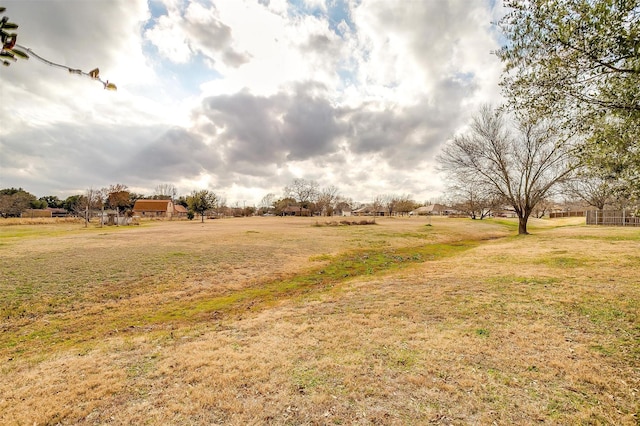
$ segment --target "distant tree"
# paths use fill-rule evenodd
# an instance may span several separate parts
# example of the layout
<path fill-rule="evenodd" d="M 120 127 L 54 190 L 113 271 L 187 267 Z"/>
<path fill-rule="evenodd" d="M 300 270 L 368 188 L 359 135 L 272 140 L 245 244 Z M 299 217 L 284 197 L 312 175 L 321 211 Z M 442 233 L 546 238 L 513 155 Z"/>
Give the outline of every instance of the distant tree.
<path fill-rule="evenodd" d="M 79 196 L 73 200 L 76 203 L 72 206 L 74 214 L 85 218 L 85 227 L 87 227 L 93 214 L 94 210 L 102 208 L 103 202 L 103 191 L 91 187 L 86 189 L 84 194 Z M 66 205 L 69 199 L 65 200 Z"/>
<path fill-rule="evenodd" d="M 104 192 L 106 193 L 106 203 L 108 206 L 116 211 L 117 225 L 119 224 L 119 219 L 121 212 L 131 207 L 132 203 L 131 198 L 131 194 L 126 185 L 120 184 L 110 185 Z"/>
<path fill-rule="evenodd" d="M 124 208 L 127 210 L 132 210 L 134 206 L 136 201 L 138 200 L 147 198 L 142 194 L 131 192 L 129 194 L 129 202 L 127 206 Z"/>
<path fill-rule="evenodd" d="M 200 214 L 202 223 L 204 219 L 205 213 L 209 210 L 214 209 L 218 204 L 218 196 L 214 192 L 207 190 L 200 190 L 198 191 L 193 191 L 191 195 L 187 197 L 188 208 L 195 213 Z"/>
<path fill-rule="evenodd" d="M 177 196 L 177 190 L 175 185 L 168 183 L 164 183 L 156 186 L 153 198 L 158 199 L 175 200 Z"/>
<path fill-rule="evenodd" d="M 52 195 L 48 195 L 50 196 L 45 196 L 40 198 L 40 200 L 46 203 L 47 207 L 54 208 L 62 208 L 63 206 L 63 201 L 58 198 L 59 197 Z"/>
<path fill-rule="evenodd" d="M 410 195 L 402 194 L 404 195 L 392 194 L 385 194 L 380 196 L 379 195 L 379 200 L 388 215 L 391 216 L 398 213 L 403 214 L 407 214 L 415 208 L 415 202 L 411 199 Z"/>
<path fill-rule="evenodd" d="M 375 217 L 379 215 L 379 213 L 385 206 L 386 201 L 386 197 L 383 195 L 379 195 L 375 197 L 374 198 L 371 204 L 371 212 L 374 217 L 374 221 L 375 221 Z"/>
<path fill-rule="evenodd" d="M 590 168 L 584 168 L 580 170 L 575 178 L 564 184 L 564 192 L 569 198 L 581 200 L 588 205 L 603 211 L 607 205 L 611 205 L 615 203 L 619 195 L 627 196 L 624 192 L 625 188 L 619 181 L 610 176 L 606 176 L 595 174 Z"/>
<path fill-rule="evenodd" d="M 484 185 L 475 182 L 471 180 L 464 184 L 456 183 L 448 187 L 449 199 L 447 203 L 454 209 L 467 215 L 472 219 L 483 219 L 491 215 L 496 209 L 501 207 L 502 203 L 502 199 L 496 196 L 492 190 Z"/>
<path fill-rule="evenodd" d="M 37 199 L 33 199 L 30 203 L 30 208 L 33 209 L 46 209 L 48 206 L 47 202 L 43 200 Z"/>
<path fill-rule="evenodd" d="M 312 180 L 307 180 L 300 178 L 295 178 L 292 183 L 284 188 L 284 192 L 286 197 L 294 198 L 300 207 L 311 209 L 313 208 L 319 192 L 317 182 Z"/>
<path fill-rule="evenodd" d="M 96 68 L 88 72 L 85 72 L 79 69 L 74 69 L 67 66 L 52 62 L 35 53 L 32 49 L 22 46 L 17 43 L 17 33 L 14 31 L 18 28 L 17 24 L 9 22 L 7 17 L 3 17 L 0 21 L 0 43 L 3 47 L 0 51 L 0 59 L 3 65 L 8 66 L 19 58 L 28 59 L 30 55 L 34 57 L 48 65 L 67 70 L 69 73 L 81 76 L 85 76 L 102 83 L 105 89 L 110 90 L 117 90 L 117 86 L 107 80 L 103 81 L 99 76 L 99 69 Z M 5 7 L 0 7 L 0 14 L 4 13 L 6 9 Z"/>
<path fill-rule="evenodd" d="M 258 212 L 263 215 L 269 213 L 274 207 L 275 198 L 275 194 L 271 193 L 267 193 L 261 200 L 259 204 L 259 208 Z"/>
<path fill-rule="evenodd" d="M 63 208 L 69 212 L 75 214 L 77 214 L 79 209 L 78 206 L 83 203 L 82 202 L 81 198 L 84 196 L 80 195 L 74 195 L 67 197 L 62 203 L 62 208 Z"/>
<path fill-rule="evenodd" d="M 282 215 L 285 209 L 288 207 L 297 205 L 297 202 L 295 198 L 290 197 L 286 197 L 281 199 L 274 201 L 273 205 L 274 207 L 274 213 L 277 215 Z"/>
<path fill-rule="evenodd" d="M 402 215 L 407 215 L 413 210 L 418 207 L 418 203 L 413 200 L 409 194 L 404 194 L 396 196 L 396 212 Z"/>
<path fill-rule="evenodd" d="M 438 158 L 441 170 L 446 172 L 451 183 L 462 187 L 472 182 L 494 197 L 502 199 L 513 208 L 519 219 L 518 234 L 528 234 L 527 227 L 528 220 L 537 204 L 550 195 L 555 186 L 567 180 L 575 169 L 576 165 L 572 144 L 556 126 L 550 121 L 536 119 L 526 120 L 521 118 L 512 123 L 515 130 L 511 128 L 504 111 L 483 107 L 479 114 L 475 116 L 467 132 L 448 141 Z"/>
<path fill-rule="evenodd" d="M 181 205 L 186 208 L 188 208 L 187 196 L 181 196 L 176 199 L 175 204 L 180 205 Z"/>
<path fill-rule="evenodd" d="M 545 198 L 538 202 L 532 212 L 532 216 L 539 219 L 544 217 L 550 213 L 554 205 L 553 200 L 549 198 Z"/>
<path fill-rule="evenodd" d="M 0 216 L 5 218 L 10 217 L 20 217 L 23 211 L 33 207 L 31 206 L 38 201 L 35 195 L 33 195 L 21 188 L 8 188 L 0 190 Z"/>
<path fill-rule="evenodd" d="M 225 195 L 221 194 L 214 193 L 212 192 L 215 196 L 216 200 L 212 209 L 218 216 L 223 216 L 228 215 L 225 213 L 229 208 L 227 204 L 228 203 L 227 199 Z"/>
<path fill-rule="evenodd" d="M 586 143 L 580 151 L 580 156 L 587 169 L 586 174 L 604 179 L 615 188 L 616 192 L 629 194 L 628 196 L 636 199 L 640 199 L 640 113 L 638 113 L 635 121 L 629 118 L 635 114 L 629 113 L 622 117 L 612 114 L 595 121 Z"/>
<path fill-rule="evenodd" d="M 337 187 L 331 185 L 321 189 L 317 194 L 316 201 L 316 207 L 321 214 L 327 216 L 333 215 L 333 213 L 337 199 L 339 198 L 339 191 Z"/>

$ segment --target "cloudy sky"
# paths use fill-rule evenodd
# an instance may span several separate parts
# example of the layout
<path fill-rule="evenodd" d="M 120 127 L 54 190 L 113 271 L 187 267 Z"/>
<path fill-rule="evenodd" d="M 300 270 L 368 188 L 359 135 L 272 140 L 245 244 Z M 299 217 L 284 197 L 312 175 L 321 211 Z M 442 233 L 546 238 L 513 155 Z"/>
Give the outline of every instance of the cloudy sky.
<path fill-rule="evenodd" d="M 0 188 L 21 187 L 38 196 L 53 195 L 64 197 L 121 182 L 134 192 L 151 195 L 158 184 L 172 183 L 183 196 L 195 189 L 208 188 L 226 197 L 228 204 L 257 204 L 266 193 L 282 194 L 283 187 L 297 178 L 317 181 L 321 187 L 333 185 L 345 196 L 364 203 L 381 194 L 409 194 L 417 201 L 433 200 L 442 192 L 445 184 L 437 172 L 435 157 L 443 143 L 463 126 L 482 103 L 499 103 L 500 61 L 490 52 L 499 46 L 499 34 L 492 24 L 503 11 L 498 0 L 481 0 L 0 0 L 11 22 L 18 23 L 18 43 L 51 60 L 87 71 L 99 66 L 101 77 L 117 84 L 118 92 L 106 91 L 99 82 L 45 65 L 33 58 L 0 68 Z"/>

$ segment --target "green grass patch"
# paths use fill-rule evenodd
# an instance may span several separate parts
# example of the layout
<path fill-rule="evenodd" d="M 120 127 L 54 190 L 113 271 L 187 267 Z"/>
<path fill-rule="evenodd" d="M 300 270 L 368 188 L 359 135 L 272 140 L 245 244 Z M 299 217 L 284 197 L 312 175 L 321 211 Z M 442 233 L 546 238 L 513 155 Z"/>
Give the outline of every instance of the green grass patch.
<path fill-rule="evenodd" d="M 23 330 L 7 330 L 2 337 L 3 343 L 12 342 L 17 350 L 35 340 L 42 344 L 55 344 L 87 341 L 113 331 L 178 322 L 200 321 L 204 318 L 221 315 L 237 315 L 247 311 L 267 307 L 285 299 L 308 295 L 314 292 L 326 291 L 350 279 L 366 276 L 375 276 L 410 267 L 423 262 L 455 255 L 478 245 L 474 240 L 449 244 L 435 244 L 412 247 L 356 250 L 335 256 L 321 257 L 328 263 L 284 279 L 268 280 L 251 287 L 232 291 L 223 295 L 192 300 L 179 300 L 158 306 L 156 310 L 139 313 L 130 312 L 125 316 L 118 316 L 116 312 L 103 311 L 99 315 L 105 315 L 102 320 L 93 320 L 81 326 L 72 320 L 64 330 L 60 330 L 60 323 L 63 319 L 52 318 L 47 323 L 30 323 L 28 334 Z M 182 252 L 167 253 L 168 258 L 181 258 L 187 255 Z M 5 315 L 19 315 L 14 305 L 12 312 L 4 312 Z M 31 292 L 30 288 L 20 288 L 21 292 Z"/>
<path fill-rule="evenodd" d="M 537 264 L 540 264 L 552 267 L 565 268 L 585 266 L 587 263 L 584 259 L 568 256 L 550 256 L 552 257 L 545 256 L 545 257 L 534 262 Z"/>
<path fill-rule="evenodd" d="M 505 276 L 501 276 L 493 278 L 484 280 L 489 284 L 507 285 L 510 284 L 536 287 L 537 286 L 546 286 L 556 284 L 561 281 L 559 278 L 553 277 L 537 277 Z"/>
<path fill-rule="evenodd" d="M 327 381 L 326 377 L 315 368 L 307 367 L 305 368 L 297 368 L 293 370 L 291 379 L 295 387 L 296 391 L 302 394 L 312 391 L 316 388 L 324 385 Z"/>
<path fill-rule="evenodd" d="M 141 319 L 141 323 L 153 323 L 177 320 L 188 320 L 203 314 L 214 312 L 236 312 L 256 308 L 260 305 L 269 305 L 281 299 L 320 290 L 329 289 L 349 279 L 365 276 L 386 273 L 408 267 L 422 262 L 451 256 L 476 246 L 476 242 L 469 241 L 450 244 L 439 244 L 391 249 L 375 250 L 371 249 L 354 251 L 327 259 L 329 263 L 321 267 L 311 269 L 304 273 L 297 274 L 287 279 L 281 279 L 264 283 L 258 286 L 236 291 L 230 294 L 187 303 L 180 302 L 159 310 L 153 314 Z"/>
<path fill-rule="evenodd" d="M 476 335 L 482 337 L 487 337 L 490 335 L 490 331 L 486 329 L 482 328 L 478 329 L 476 329 L 475 332 Z"/>

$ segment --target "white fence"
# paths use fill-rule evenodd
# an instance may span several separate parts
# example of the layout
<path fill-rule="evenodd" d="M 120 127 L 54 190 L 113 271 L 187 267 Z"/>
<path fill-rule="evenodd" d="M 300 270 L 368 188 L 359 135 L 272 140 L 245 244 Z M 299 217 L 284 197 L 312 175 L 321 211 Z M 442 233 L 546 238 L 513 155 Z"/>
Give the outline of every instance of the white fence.
<path fill-rule="evenodd" d="M 618 226 L 630 226 L 635 227 L 640 226 L 640 218 L 632 212 L 628 210 L 617 211 L 611 210 L 595 210 L 586 212 L 586 224 L 589 225 Z"/>

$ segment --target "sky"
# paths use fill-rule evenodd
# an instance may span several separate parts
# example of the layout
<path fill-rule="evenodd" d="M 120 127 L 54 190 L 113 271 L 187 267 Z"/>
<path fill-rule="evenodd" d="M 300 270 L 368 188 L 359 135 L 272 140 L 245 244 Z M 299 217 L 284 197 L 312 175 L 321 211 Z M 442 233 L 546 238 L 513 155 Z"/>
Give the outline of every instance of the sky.
<path fill-rule="evenodd" d="M 48 59 L 86 72 L 99 66 L 101 78 L 117 84 L 117 92 L 104 90 L 101 83 L 45 64 L 33 58 L 0 68 L 0 188 L 21 187 L 37 196 L 54 195 L 62 198 L 119 183 L 140 194 L 151 195 L 159 184 L 174 184 L 181 196 L 200 189 L 210 189 L 227 200 L 228 205 L 257 205 L 268 192 L 282 197 L 284 187 L 297 178 L 316 181 L 320 187 L 336 186 L 341 195 L 363 203 L 385 194 L 407 195 L 419 202 L 436 199 L 446 190 L 446 177 L 438 173 L 436 156 L 445 142 L 463 129 L 482 104 L 496 104 L 501 101 L 499 83 L 502 64 L 492 52 L 500 47 L 500 35 L 494 23 L 504 11 L 497 0 L 0 0 L 10 21 L 19 25 L 17 43 Z"/>

